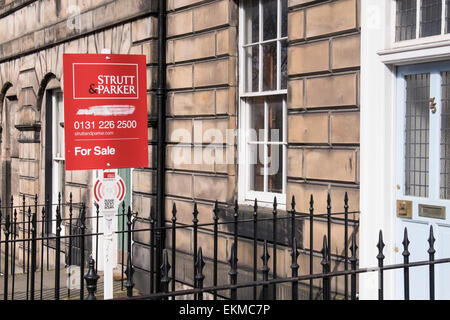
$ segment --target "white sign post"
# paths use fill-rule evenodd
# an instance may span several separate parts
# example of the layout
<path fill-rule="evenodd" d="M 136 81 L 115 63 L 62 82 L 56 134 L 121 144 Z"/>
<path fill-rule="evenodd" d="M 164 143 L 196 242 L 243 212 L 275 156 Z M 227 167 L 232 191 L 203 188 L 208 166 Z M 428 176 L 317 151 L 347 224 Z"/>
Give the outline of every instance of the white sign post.
<path fill-rule="evenodd" d="M 104 259 L 99 259 L 98 264 L 99 269 L 104 271 L 104 299 L 113 299 L 113 271 L 117 264 L 117 242 L 118 219 L 117 215 L 120 202 L 123 200 L 126 192 L 124 182 L 118 175 L 118 171 L 116 170 L 102 170 L 100 176 L 97 180 L 94 187 L 94 197 L 99 205 L 99 213 L 101 217 L 99 229 L 103 234 L 103 246 L 99 250 L 101 254 L 98 255 Z"/>

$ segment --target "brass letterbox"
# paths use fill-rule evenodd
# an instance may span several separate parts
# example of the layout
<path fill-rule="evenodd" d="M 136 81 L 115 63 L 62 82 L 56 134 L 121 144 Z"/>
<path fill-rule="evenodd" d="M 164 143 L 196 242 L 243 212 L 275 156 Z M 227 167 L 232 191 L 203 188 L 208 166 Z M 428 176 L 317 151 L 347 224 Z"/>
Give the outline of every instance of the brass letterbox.
<path fill-rule="evenodd" d="M 443 206 L 437 206 L 431 205 L 419 204 L 419 216 L 437 219 L 445 219 L 446 215 L 445 209 L 447 209 Z"/>
<path fill-rule="evenodd" d="M 397 200 L 397 216 L 401 218 L 405 218 L 412 219 L 412 201 L 401 200 Z"/>

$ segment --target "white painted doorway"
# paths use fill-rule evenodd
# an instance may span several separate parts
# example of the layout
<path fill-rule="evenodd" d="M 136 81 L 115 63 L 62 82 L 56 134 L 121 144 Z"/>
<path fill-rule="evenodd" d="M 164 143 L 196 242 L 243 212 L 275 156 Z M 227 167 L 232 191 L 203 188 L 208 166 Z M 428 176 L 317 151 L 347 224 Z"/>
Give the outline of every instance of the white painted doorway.
<path fill-rule="evenodd" d="M 410 65 L 397 68 L 396 93 L 396 165 L 396 214 L 395 249 L 396 263 L 403 263 L 403 251 L 404 228 L 408 230 L 410 262 L 428 260 L 429 238 L 431 225 L 436 239 L 434 246 L 436 251 L 435 259 L 450 257 L 450 219 L 450 61 Z M 429 299 L 429 266 L 410 268 L 410 299 Z M 450 299 L 450 293 L 447 289 L 450 282 L 450 264 L 436 265 L 435 299 Z M 404 299 L 403 269 L 398 269 L 396 273 L 395 295 L 397 299 Z"/>

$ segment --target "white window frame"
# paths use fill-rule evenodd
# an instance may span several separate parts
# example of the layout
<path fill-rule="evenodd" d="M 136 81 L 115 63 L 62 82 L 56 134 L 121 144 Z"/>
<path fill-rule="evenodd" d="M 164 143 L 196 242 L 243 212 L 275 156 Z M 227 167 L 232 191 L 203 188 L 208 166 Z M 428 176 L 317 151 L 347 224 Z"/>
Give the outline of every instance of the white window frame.
<path fill-rule="evenodd" d="M 450 32 L 445 34 L 446 20 L 446 0 L 442 0 L 441 26 L 441 34 L 437 35 L 424 37 L 420 37 L 420 16 L 421 18 L 420 5 L 422 0 L 416 0 L 417 4 L 416 5 L 416 35 L 415 39 L 396 41 L 395 37 L 396 17 L 396 0 L 391 0 L 391 30 L 390 35 L 393 48 L 397 48 L 411 46 L 419 45 L 428 43 L 432 43 L 438 41 L 450 40 Z"/>
<path fill-rule="evenodd" d="M 377 10 L 377 6 L 372 4 L 368 4 L 368 10 L 370 10 L 370 17 L 368 12 L 366 18 L 367 23 L 362 24 L 378 30 L 379 33 L 385 35 L 385 43 L 384 48 L 377 52 L 381 61 L 386 65 L 397 65 L 395 66 L 417 63 L 423 63 L 447 59 L 450 57 L 448 46 L 450 46 L 450 33 L 444 33 L 445 23 L 445 6 L 443 7 L 442 20 L 441 35 L 432 36 L 400 41 L 396 41 L 395 37 L 396 15 L 396 0 L 385 0 L 387 10 L 383 12 Z M 418 9 L 416 19 L 416 35 L 418 37 L 420 16 L 420 12 Z M 389 16 L 386 23 L 382 23 L 383 14 Z"/>
<path fill-rule="evenodd" d="M 263 91 L 262 75 L 259 76 L 259 88 L 258 92 L 245 92 L 245 72 L 244 49 L 257 43 L 244 44 L 244 22 L 245 12 L 243 1 L 240 1 L 239 6 L 239 114 L 239 126 L 240 130 L 238 148 L 239 159 L 238 186 L 238 201 L 242 204 L 252 205 L 257 198 L 259 205 L 265 207 L 271 207 L 276 196 L 278 208 L 282 210 L 286 209 L 287 163 L 287 89 L 281 89 L 281 45 L 277 45 L 277 90 L 267 91 Z M 265 192 L 250 190 L 250 172 L 248 140 L 248 131 L 250 128 L 250 104 L 245 100 L 256 97 L 262 97 L 275 96 L 280 95 L 284 96 L 282 108 L 283 118 L 283 129 L 281 142 L 276 143 L 270 142 L 270 144 L 279 144 L 283 149 L 283 160 L 281 164 L 283 172 L 282 187 L 284 192 L 280 193 Z M 263 55 L 262 44 L 275 41 L 280 44 L 283 41 L 287 41 L 287 35 L 282 38 L 281 21 L 282 9 L 281 4 L 281 0 L 278 0 L 277 11 L 278 20 L 277 29 L 277 38 L 265 41 L 259 41 L 259 67 L 260 73 L 263 72 Z M 268 163 L 267 143 L 268 139 L 267 121 L 265 121 L 264 128 L 265 132 L 264 142 L 260 142 L 255 144 L 263 144 L 265 157 L 264 162 Z M 262 35 L 263 29 L 262 0 L 259 0 L 259 40 L 263 39 Z M 266 120 L 268 113 L 268 105 L 265 101 L 264 111 Z M 264 185 L 264 189 L 267 190 L 267 184 L 265 179 Z M 265 166 L 265 175 L 266 177 L 267 166 Z"/>
<path fill-rule="evenodd" d="M 65 160 L 64 139 L 64 103 L 62 90 L 57 89 L 51 90 L 52 100 L 52 166 L 52 204 L 58 204 L 58 195 L 60 191 L 64 189 Z M 56 212 L 52 209 L 52 230 L 56 230 L 56 224 L 55 217 Z M 64 192 L 61 193 L 61 204 L 65 203 Z M 64 223 L 61 226 L 62 230 L 60 233 L 64 235 Z M 62 100 L 57 99 L 58 94 Z M 62 205 L 61 209 L 65 207 Z"/>

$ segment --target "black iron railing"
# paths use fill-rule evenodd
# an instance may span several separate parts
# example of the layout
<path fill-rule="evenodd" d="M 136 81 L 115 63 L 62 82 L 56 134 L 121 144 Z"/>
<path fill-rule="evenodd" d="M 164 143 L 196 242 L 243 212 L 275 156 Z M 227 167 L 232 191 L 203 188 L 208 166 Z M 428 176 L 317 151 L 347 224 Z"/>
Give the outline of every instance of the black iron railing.
<path fill-rule="evenodd" d="M 163 251 L 162 265 L 160 267 L 161 279 L 155 279 L 156 269 L 153 256 L 153 250 L 150 251 L 150 294 L 133 297 L 129 295 L 128 298 L 139 299 L 147 299 L 173 297 L 193 294 L 195 300 L 201 300 L 204 293 L 211 293 L 215 301 L 218 297 L 220 291 L 229 290 L 229 295 L 221 294 L 219 298 L 226 298 L 237 299 L 237 289 L 252 287 L 252 299 L 258 299 L 257 288 L 262 287 L 262 298 L 266 299 L 269 295 L 269 285 L 273 286 L 271 299 L 277 299 L 277 284 L 291 283 L 292 291 L 292 299 L 297 300 L 298 296 L 299 281 L 309 280 L 309 298 L 314 299 L 314 291 L 313 280 L 323 278 L 323 297 L 328 300 L 331 296 L 331 277 L 341 275 L 345 277 L 344 300 L 349 298 L 348 279 L 351 275 L 351 291 L 350 298 L 356 299 L 356 276 L 358 272 L 349 272 L 349 266 L 354 271 L 357 265 L 356 248 L 356 228 L 359 220 L 349 219 L 349 215 L 357 215 L 358 211 L 349 211 L 347 192 L 344 198 L 344 212 L 331 213 L 331 196 L 327 196 L 327 214 L 314 214 L 314 199 L 311 195 L 309 213 L 298 212 L 295 208 L 296 204 L 293 196 L 291 203 L 291 209 L 281 216 L 277 207 L 276 198 L 273 203 L 272 217 L 260 218 L 258 213 L 259 209 L 257 199 L 254 203 L 252 217 L 247 219 L 239 219 L 240 213 L 238 203 L 235 201 L 233 220 L 219 222 L 219 205 L 216 201 L 213 211 L 213 222 L 199 224 L 197 204 L 193 203 L 192 224 L 188 225 L 177 223 L 177 207 L 173 204 L 171 223 L 159 231 L 171 230 L 171 247 Z M 177 248 L 176 231 L 180 229 L 192 229 L 193 235 L 193 253 L 192 257 L 193 269 L 193 289 L 185 290 L 176 290 L 176 260 Z M 238 241 L 241 237 L 238 232 L 239 226 L 246 223 L 252 223 L 253 260 L 252 271 L 253 281 L 238 283 L 239 266 L 237 257 Z M 233 240 L 229 260 L 230 269 L 229 273 L 230 285 L 217 285 L 218 261 L 218 249 L 219 226 L 233 224 Z M 291 278 L 278 278 L 277 267 L 277 248 L 279 244 L 277 237 L 277 224 L 282 220 L 290 222 L 291 228 L 290 238 L 291 256 Z M 202 250 L 197 241 L 199 230 L 213 227 L 213 233 L 212 286 L 203 289 L 203 282 L 205 278 L 203 269 L 205 265 Z M 301 249 L 309 254 L 309 276 L 298 276 L 299 265 L 297 260 L 299 256 L 298 243 L 296 236 L 296 224 L 298 220 L 309 221 L 310 227 L 310 247 Z M 327 233 L 324 237 L 324 246 L 321 250 L 323 273 L 319 275 L 313 274 L 314 257 L 317 252 L 313 247 L 314 222 L 318 219 L 326 219 Z M 330 248 L 331 244 L 331 224 L 336 221 L 344 222 L 344 256 L 332 256 Z M 270 241 L 259 236 L 258 224 L 266 221 L 272 222 L 272 237 Z M 150 229 L 134 229 L 133 232 L 150 232 L 150 247 L 153 248 L 154 240 L 154 234 L 158 231 L 154 224 L 154 211 L 150 215 Z M 344 270 L 343 274 L 331 273 L 331 258 L 343 260 Z M 263 243 L 262 268 L 258 271 L 257 262 L 258 242 Z M 162 292 L 154 292 L 154 282 L 160 280 Z M 352 241 L 351 247 L 349 241 L 349 223 L 353 224 Z M 269 281 L 269 262 L 272 258 L 272 279 Z M 268 256 L 268 246 L 272 246 L 273 257 Z M 348 256 L 348 249 L 352 249 L 352 257 Z M 257 281 L 260 273 L 263 281 Z M 171 251 L 171 259 L 168 258 Z"/>
<path fill-rule="evenodd" d="M 171 219 L 162 227 L 156 227 L 155 211 L 151 208 L 148 228 L 137 228 L 137 214 L 122 204 L 116 217 L 122 221 L 123 229 L 115 232 L 121 235 L 122 256 L 117 260 L 121 262 L 120 290 L 130 299 L 175 299 L 181 296 L 187 296 L 200 301 L 208 295 L 213 299 L 238 299 L 240 290 L 250 290 L 247 299 L 268 299 L 287 298 L 278 296 L 277 287 L 290 288 L 290 299 L 300 300 L 299 291 L 307 292 L 307 298 L 330 300 L 338 294 L 344 299 L 357 300 L 357 275 L 377 271 L 380 284 L 378 294 L 380 300 L 384 298 L 384 274 L 386 270 L 403 269 L 405 299 L 409 299 L 410 268 L 429 265 L 429 299 L 435 299 L 435 264 L 450 263 L 450 259 L 435 259 L 434 236 L 430 227 L 428 261 L 409 262 L 409 242 L 406 228 L 403 243 L 403 264 L 385 265 L 383 234 L 380 230 L 378 242 L 378 266 L 373 268 L 358 268 L 358 250 L 356 238 L 359 212 L 349 210 L 349 199 L 345 193 L 343 212 L 333 212 L 330 194 L 326 200 L 326 213 L 315 213 L 313 196 L 309 200 L 309 212 L 298 212 L 294 196 L 287 211 L 279 210 L 275 198 L 269 214 L 262 215 L 262 209 L 255 199 L 251 214 L 245 216 L 237 201 L 231 209 L 216 202 L 212 211 L 211 222 L 201 223 L 197 203 L 193 203 L 192 224 L 184 224 L 179 221 L 177 207 L 173 205 Z M 99 229 L 100 209 L 96 204 L 88 217 L 85 203 L 73 203 L 71 194 L 67 203 L 58 198 L 58 203 L 40 205 L 36 196 L 28 205 L 24 196 L 20 205 L 14 206 L 14 199 L 10 201 L 9 206 L 0 206 L 0 219 L 2 231 L 0 235 L 0 269 L 3 273 L 3 299 L 95 299 L 99 279 L 97 267 L 99 237 L 104 235 Z M 149 264 L 148 281 L 149 291 L 145 295 L 136 291 L 134 275 L 137 266 L 133 265 L 133 235 L 148 232 Z M 192 253 L 190 257 L 191 283 L 186 283 L 186 279 L 177 279 L 178 255 L 177 233 L 181 230 L 192 232 Z M 342 252 L 332 253 L 332 225 L 337 223 L 344 226 Z M 79 288 L 61 285 L 63 271 L 75 265 L 79 265 L 79 273 L 76 277 Z M 282 272 L 278 264 L 277 250 L 281 248 L 290 248 L 290 258 L 289 273 Z M 219 261 L 219 253 L 227 248 L 219 247 L 220 237 L 225 236 L 233 240 L 226 261 Z M 326 225 L 322 240 L 321 248 L 313 248 L 316 221 Z M 156 248 L 155 235 L 171 232 L 171 240 L 166 248 Z M 200 233 L 208 235 L 212 245 L 212 252 L 206 257 L 199 240 Z M 309 223 L 309 245 L 304 247 L 298 227 L 305 222 Z M 219 265 L 228 264 L 228 283 L 219 283 Z M 238 261 L 238 250 L 246 250 L 250 262 L 246 265 Z M 17 291 L 16 280 L 18 276 L 26 277 L 25 289 Z M 309 260 L 309 270 L 301 270 L 298 257 Z M 332 281 L 340 277 L 345 279 L 343 287 L 332 288 Z M 55 223 L 55 234 L 49 234 L 46 229 L 49 223 Z M 156 253 L 162 252 L 160 267 L 156 265 Z M 239 246 L 242 240 L 252 243 L 247 249 Z M 320 261 L 320 272 L 313 271 L 318 257 Z M 280 234 L 280 224 L 286 225 L 287 234 Z M 243 271 L 252 274 L 248 280 L 243 281 Z M 188 289 L 178 287 L 177 283 L 188 285 Z M 55 277 L 48 281 L 48 271 Z M 262 255 L 258 257 L 258 249 L 262 249 Z M 68 284 L 72 273 L 67 273 Z M 243 232 L 243 225 L 250 226 Z M 262 262 L 258 268 L 258 259 Z"/>
<path fill-rule="evenodd" d="M 0 295 L 5 300 L 74 299 L 77 295 L 81 301 L 85 298 L 85 269 L 90 258 L 94 264 L 98 259 L 98 251 L 99 238 L 104 234 L 99 229 L 99 222 L 101 218 L 98 205 L 94 205 L 93 215 L 87 216 L 87 209 L 85 203 L 73 203 L 71 193 L 68 202 L 63 202 L 60 194 L 57 203 L 51 205 L 47 199 L 45 204 L 39 204 L 37 196 L 33 198 L 32 204 L 27 204 L 25 196 L 21 197 L 21 205 L 15 205 L 12 197 L 8 206 L 0 205 L 0 271 L 3 284 Z M 127 219 L 131 223 L 132 216 L 123 213 L 117 215 L 118 219 Z M 69 271 L 77 266 L 78 279 L 72 279 L 73 275 Z M 48 232 L 53 229 L 48 227 L 53 223 L 55 234 Z M 75 289 L 70 285 L 71 280 L 75 280 Z M 63 281 L 62 275 L 66 275 L 66 286 Z M 122 235 L 128 231 L 115 231 Z M 97 266 L 93 272 L 97 274 Z M 122 262 L 124 253 L 122 249 Z M 122 275 L 122 285 L 124 280 Z"/>

